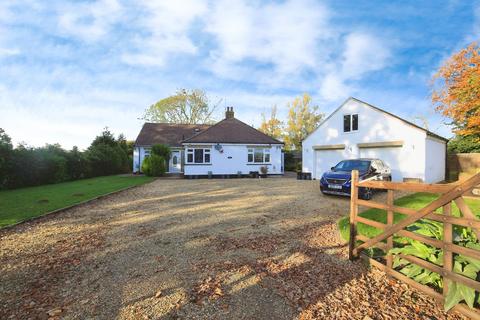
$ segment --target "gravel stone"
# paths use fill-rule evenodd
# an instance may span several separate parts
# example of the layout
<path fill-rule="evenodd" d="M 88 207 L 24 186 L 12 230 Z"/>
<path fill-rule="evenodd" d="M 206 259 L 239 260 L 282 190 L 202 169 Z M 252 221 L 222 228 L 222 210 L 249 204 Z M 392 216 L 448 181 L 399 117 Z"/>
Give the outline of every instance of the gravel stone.
<path fill-rule="evenodd" d="M 350 262 L 347 258 L 347 245 L 340 239 L 336 224 L 339 218 L 348 214 L 350 199 L 343 197 L 328 197 L 320 194 L 317 181 L 296 180 L 291 178 L 270 178 L 266 179 L 236 179 L 208 180 L 162 179 L 75 208 L 0 231 L 0 319 L 196 319 L 462 319 L 456 312 L 447 314 L 431 298 L 387 277 L 381 271 L 367 268 L 361 261 Z M 385 193 L 379 193 L 376 198 L 385 199 Z"/>

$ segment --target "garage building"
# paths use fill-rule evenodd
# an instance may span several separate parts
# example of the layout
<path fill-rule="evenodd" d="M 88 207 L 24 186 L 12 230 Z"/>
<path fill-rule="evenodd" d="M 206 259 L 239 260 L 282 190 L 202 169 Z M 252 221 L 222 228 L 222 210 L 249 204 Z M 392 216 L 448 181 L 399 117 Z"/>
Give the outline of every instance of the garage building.
<path fill-rule="evenodd" d="M 392 169 L 392 181 L 418 180 L 428 183 L 433 183 L 445 180 L 446 150 L 447 139 L 414 124 L 386 111 L 362 101 L 352 97 L 347 100 L 320 124 L 318 128 L 307 137 L 302 143 L 302 171 L 311 173 L 313 178 L 319 179 L 323 173 L 342 160 L 357 158 L 378 158 L 382 160 Z"/>

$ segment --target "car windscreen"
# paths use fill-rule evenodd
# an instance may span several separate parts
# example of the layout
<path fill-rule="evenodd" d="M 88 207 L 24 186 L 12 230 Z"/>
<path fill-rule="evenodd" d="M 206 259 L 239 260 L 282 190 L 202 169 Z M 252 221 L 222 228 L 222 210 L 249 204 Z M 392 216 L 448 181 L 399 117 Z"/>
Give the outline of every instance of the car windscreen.
<path fill-rule="evenodd" d="M 370 161 L 366 160 L 344 160 L 339 163 L 334 167 L 334 171 L 349 171 L 356 170 L 363 171 L 363 172 L 368 170 L 370 165 Z"/>

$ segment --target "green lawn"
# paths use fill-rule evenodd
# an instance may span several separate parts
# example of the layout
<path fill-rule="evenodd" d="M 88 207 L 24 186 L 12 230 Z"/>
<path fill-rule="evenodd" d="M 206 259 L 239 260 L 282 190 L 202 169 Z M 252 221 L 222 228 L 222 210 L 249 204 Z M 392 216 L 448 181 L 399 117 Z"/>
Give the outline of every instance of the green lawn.
<path fill-rule="evenodd" d="M 68 206 L 105 194 L 131 186 L 140 185 L 152 181 L 153 178 L 141 176 L 106 176 L 56 184 L 2 191 L 0 193 L 0 227 L 11 225 L 29 218 L 40 216 L 48 212 Z"/>
<path fill-rule="evenodd" d="M 415 209 L 419 209 L 427 205 L 438 197 L 438 195 L 426 193 L 415 193 L 395 200 L 395 205 Z M 386 211 L 378 209 L 369 209 L 359 214 L 359 216 L 380 222 L 386 223 Z M 362 223 L 357 223 L 357 232 L 370 238 L 381 233 L 381 230 Z M 349 240 L 349 217 L 341 218 L 338 223 L 341 235 L 344 240 Z M 466 202 L 477 217 L 480 217 L 480 200 L 474 199 L 465 199 Z M 395 213 L 394 218 L 394 222 L 398 222 L 407 216 L 406 215 Z M 452 214 L 456 216 L 460 215 L 459 210 L 455 204 L 452 205 Z"/>

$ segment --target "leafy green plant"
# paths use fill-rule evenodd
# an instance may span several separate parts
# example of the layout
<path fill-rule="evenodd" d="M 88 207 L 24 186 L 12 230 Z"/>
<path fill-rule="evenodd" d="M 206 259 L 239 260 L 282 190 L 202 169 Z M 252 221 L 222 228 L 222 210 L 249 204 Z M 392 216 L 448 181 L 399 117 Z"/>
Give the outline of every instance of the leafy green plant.
<path fill-rule="evenodd" d="M 171 156 L 171 150 L 169 146 L 162 144 L 156 144 L 152 146 L 151 150 L 152 154 L 154 154 L 160 156 L 164 158 L 166 162 L 168 162 Z"/>
<path fill-rule="evenodd" d="M 150 171 L 150 157 L 146 157 L 142 163 L 141 168 L 141 172 L 145 173 L 143 174 L 149 175 Z"/>
<path fill-rule="evenodd" d="M 430 246 L 424 244 L 418 241 L 403 237 L 399 237 L 395 239 L 395 243 L 402 246 L 390 250 L 389 253 L 395 255 L 392 267 L 398 270 L 403 274 L 422 284 L 429 285 L 439 289 L 444 287 L 443 281 L 440 275 L 401 258 L 399 254 L 414 256 L 425 260 L 439 266 L 443 266 L 443 250 Z M 444 306 L 445 310 L 447 311 L 463 300 L 470 308 L 474 307 L 475 301 L 480 304 L 480 296 L 477 297 L 475 290 L 463 284 L 446 280 L 448 283 L 448 290 Z M 480 260 L 460 255 L 454 255 L 453 272 L 460 274 L 471 279 L 476 280 L 477 276 L 480 271 Z M 424 220 L 420 220 L 406 229 L 425 236 L 441 240 L 443 239 L 443 225 L 437 222 Z M 454 241 L 459 245 L 478 250 L 480 250 L 480 245 L 471 229 L 457 226 L 454 229 Z"/>
<path fill-rule="evenodd" d="M 393 264 L 393 268 L 400 268 L 399 272 L 400 272 L 409 277 L 422 284 L 429 284 L 439 288 L 443 287 L 442 279 L 439 274 L 430 271 L 397 256 L 396 255 Z M 412 255 L 438 265 L 443 265 L 443 251 L 426 245 L 416 240 L 410 240 L 410 244 L 404 246 L 399 248 L 395 248 L 389 251 L 392 254 L 397 254 Z"/>
<path fill-rule="evenodd" d="M 161 176 L 165 174 L 166 170 L 166 162 L 164 158 L 155 154 L 152 154 L 142 162 L 142 172 L 146 174 L 148 176 Z"/>

